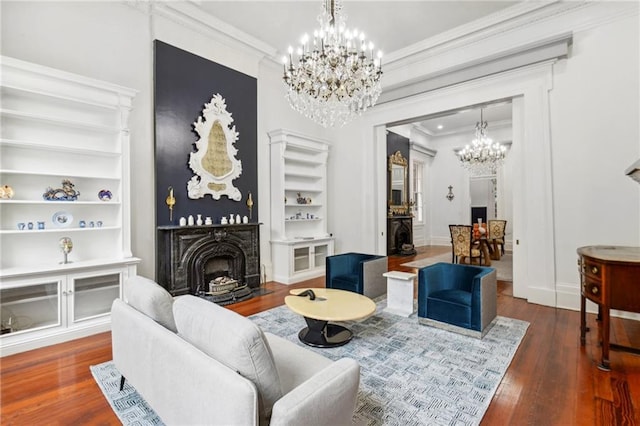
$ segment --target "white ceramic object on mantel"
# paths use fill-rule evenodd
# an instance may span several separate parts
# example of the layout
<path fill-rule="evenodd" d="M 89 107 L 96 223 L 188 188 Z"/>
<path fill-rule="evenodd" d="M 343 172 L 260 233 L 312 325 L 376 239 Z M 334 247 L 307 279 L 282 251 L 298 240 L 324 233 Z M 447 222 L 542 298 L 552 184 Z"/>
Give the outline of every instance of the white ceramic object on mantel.
<path fill-rule="evenodd" d="M 188 218 L 188 225 L 190 226 L 194 226 L 195 223 L 193 215 L 189 215 Z"/>
<path fill-rule="evenodd" d="M 185 217 L 181 217 L 179 220 L 179 226 L 186 226 L 187 224 L 187 219 Z"/>
<path fill-rule="evenodd" d="M 221 222 L 219 222 L 223 225 L 224 225 L 228 224 L 228 221 L 226 217 L 224 216 L 221 218 Z"/>
<path fill-rule="evenodd" d="M 242 223 L 246 224 L 250 221 L 249 220 L 247 216 L 243 216 L 242 221 Z"/>
<path fill-rule="evenodd" d="M 202 226 L 203 225 L 203 221 L 202 216 L 201 214 L 197 214 L 197 218 L 196 223 L 198 226 Z"/>
<path fill-rule="evenodd" d="M 212 225 L 213 223 L 212 218 L 210 217 L 206 217 L 205 220 L 205 225 Z"/>

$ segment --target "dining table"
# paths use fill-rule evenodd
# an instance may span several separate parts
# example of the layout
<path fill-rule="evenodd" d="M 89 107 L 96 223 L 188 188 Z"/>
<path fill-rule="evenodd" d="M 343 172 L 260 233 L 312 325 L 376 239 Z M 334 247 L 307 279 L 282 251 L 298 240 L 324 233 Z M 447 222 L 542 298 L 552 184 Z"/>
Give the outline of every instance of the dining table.
<path fill-rule="evenodd" d="M 477 242 L 483 258 L 485 266 L 491 266 L 491 260 L 494 259 L 494 253 L 496 252 L 495 248 L 491 247 L 488 240 L 483 234 L 482 236 L 473 239 L 473 243 Z"/>

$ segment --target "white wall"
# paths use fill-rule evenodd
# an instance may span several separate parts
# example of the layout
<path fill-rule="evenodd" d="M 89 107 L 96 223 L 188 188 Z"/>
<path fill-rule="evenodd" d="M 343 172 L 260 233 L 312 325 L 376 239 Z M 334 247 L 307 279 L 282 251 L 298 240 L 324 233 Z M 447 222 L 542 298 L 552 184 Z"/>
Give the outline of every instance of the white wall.
<path fill-rule="evenodd" d="M 431 213 L 431 222 L 430 239 L 432 245 L 450 245 L 449 224 L 470 224 L 470 207 L 472 202 L 470 191 L 470 177 L 468 171 L 461 166 L 459 159 L 455 152 L 469 143 L 474 136 L 474 131 L 467 133 L 458 133 L 430 138 L 430 147 L 438 151 L 430 166 L 429 191 L 433 196 L 433 200 L 428 209 Z M 488 136 L 497 141 L 510 141 L 512 136 L 510 127 L 491 128 L 491 123 L 488 123 Z M 506 181 L 510 180 L 511 160 L 509 152 L 505 160 L 505 164 L 501 169 L 502 173 L 498 177 L 499 185 Z M 499 215 L 508 221 L 508 226 L 512 225 L 512 211 L 505 209 L 500 209 L 499 203 Z M 451 201 L 446 199 L 449 185 L 453 186 L 452 191 L 456 197 Z M 504 192 L 499 192 L 500 197 L 510 198 L 511 194 L 505 187 Z M 504 205 L 509 205 L 511 201 L 507 200 Z"/>
<path fill-rule="evenodd" d="M 578 277 L 576 265 L 576 249 L 581 246 L 597 244 L 639 246 L 640 242 L 640 186 L 625 175 L 624 170 L 640 157 L 640 91 L 639 80 L 640 70 L 638 16 L 631 16 L 575 34 L 571 58 L 557 64 L 554 69 L 554 88 L 550 96 L 555 215 L 557 280 L 560 306 L 575 306 L 578 292 Z"/>
<path fill-rule="evenodd" d="M 511 71 L 421 95 L 379 105 L 368 113 L 359 134 L 339 135 L 338 144 L 361 143 L 376 138 L 378 126 L 476 103 L 514 96 L 514 143 L 508 159 L 515 161 L 512 175 L 519 177 L 512 187 L 514 219 L 513 239 L 520 243 L 514 246 L 520 262 L 514 266 L 514 293 L 536 303 L 577 309 L 579 302 L 579 279 L 576 267 L 576 248 L 586 244 L 611 244 L 640 245 L 640 186 L 624 175 L 624 170 L 640 156 L 638 79 L 640 75 L 639 62 L 638 5 L 606 3 L 587 6 L 577 11 L 575 16 L 556 16 L 550 24 L 540 23 L 552 34 L 574 30 L 573 43 L 569 58 L 547 65 L 531 68 L 531 73 Z M 385 243 L 379 233 L 383 228 L 384 203 L 375 204 L 383 195 L 370 196 L 360 215 L 351 213 L 344 221 L 344 228 L 359 227 L 358 218 L 377 210 L 378 216 L 369 232 L 375 233 L 376 248 Z M 437 198 L 438 188 L 444 191 L 451 184 L 456 192 L 467 183 L 454 170 L 455 158 L 450 150 L 450 161 L 443 166 L 445 182 L 437 183 L 438 167 L 434 162 L 430 181 L 436 185 L 431 194 Z M 378 183 L 379 193 L 382 181 L 378 171 L 384 169 L 384 152 L 376 144 L 363 153 L 367 159 L 373 151 L 375 166 L 360 181 Z M 433 217 L 433 229 L 438 229 L 438 218 L 442 223 L 462 218 L 465 213 L 453 200 L 441 213 L 443 218 Z M 350 186 L 349 191 L 359 193 L 368 189 Z M 525 288 L 517 288 L 515 281 L 524 282 Z M 525 26 L 517 30 L 525 33 L 531 29 Z M 438 157 L 442 158 L 443 148 L 438 146 Z"/>
<path fill-rule="evenodd" d="M 153 39 L 158 39 L 257 78 L 258 82 L 258 155 L 259 169 L 259 194 L 253 201 L 260 204 L 261 238 L 261 261 L 270 272 L 270 216 L 268 131 L 282 127 L 322 138 L 326 133 L 322 128 L 303 118 L 286 104 L 277 65 L 244 47 L 238 47 L 231 41 L 217 37 L 209 30 L 201 28 L 188 28 L 162 13 L 150 15 L 149 4 L 137 3 L 134 7 L 118 2 L 5 2 L 1 3 L 2 35 L 2 54 L 8 56 L 118 84 L 138 90 L 130 120 L 131 138 L 132 204 L 132 250 L 134 255 L 142 259 L 137 272 L 148 277 L 155 277 L 154 151 L 153 124 Z M 203 94 L 206 101 L 212 94 Z"/>
<path fill-rule="evenodd" d="M 625 168 L 640 157 L 639 110 L 639 42 L 637 5 L 610 3 L 585 6 L 553 17 L 549 22 L 528 22 L 517 28 L 485 38 L 473 48 L 474 54 L 502 43 L 509 49 L 520 41 L 530 42 L 574 30 L 573 45 L 568 59 L 555 63 L 546 84 L 521 87 L 526 96 L 514 103 L 514 127 L 521 124 L 513 142 L 523 139 L 526 145 L 514 148 L 510 155 L 520 159 L 525 166 L 512 172 L 523 174 L 523 184 L 514 185 L 514 215 L 519 215 L 522 228 L 512 230 L 520 240 L 521 270 L 514 270 L 515 281 L 521 273 L 529 286 L 522 296 L 542 304 L 577 307 L 579 292 L 575 248 L 588 244 L 613 244 L 640 245 L 640 186 L 624 175 Z M 148 16 L 145 2 L 132 3 L 141 9 L 114 2 L 2 2 L 2 54 L 138 89 L 130 122 L 132 141 L 132 241 L 134 255 L 141 257 L 140 274 L 155 276 L 153 169 L 152 41 L 155 37 L 258 78 L 258 147 L 262 262 L 269 263 L 268 131 L 282 127 L 334 141 L 329 157 L 328 230 L 336 236 L 336 251 L 380 251 L 386 236 L 379 234 L 384 225 L 384 184 L 386 153 L 376 141 L 383 137 L 385 123 L 490 100 L 487 96 L 509 96 L 516 85 L 511 76 L 526 79 L 526 73 L 510 72 L 489 77 L 490 92 L 474 81 L 417 97 L 420 102 L 410 98 L 374 108 L 360 119 L 340 129 L 324 130 L 290 110 L 283 97 L 278 67 L 251 52 L 210 37 L 206 31 L 187 29 L 173 20 Z M 429 197 L 443 205 L 439 224 L 467 216 L 456 203 L 467 180 L 450 171 L 460 169 L 452 156 L 449 169 L 439 177 L 435 163 L 426 177 L 435 184 Z M 414 76 L 423 64 L 418 62 L 386 75 L 396 83 L 405 75 Z M 454 48 L 448 58 L 460 62 L 468 59 L 469 46 Z M 453 185 L 456 198 L 451 204 L 444 198 L 448 185 Z M 598 21 L 597 15 L 620 9 L 624 11 Z M 432 216 L 432 230 L 441 229 Z M 437 156 L 448 157 L 441 147 Z"/>

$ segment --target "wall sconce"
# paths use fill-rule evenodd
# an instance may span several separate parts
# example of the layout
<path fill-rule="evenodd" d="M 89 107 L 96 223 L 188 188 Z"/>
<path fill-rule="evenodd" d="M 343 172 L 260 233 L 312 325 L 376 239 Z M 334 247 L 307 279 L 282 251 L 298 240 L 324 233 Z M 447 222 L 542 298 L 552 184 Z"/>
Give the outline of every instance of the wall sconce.
<path fill-rule="evenodd" d="M 454 194 L 452 192 L 452 185 L 448 186 L 449 191 L 446 197 L 450 202 L 454 199 Z"/>
<path fill-rule="evenodd" d="M 639 183 L 640 183 L 640 158 L 639 160 L 632 164 L 629 168 L 625 170 L 625 174 L 631 178 Z"/>

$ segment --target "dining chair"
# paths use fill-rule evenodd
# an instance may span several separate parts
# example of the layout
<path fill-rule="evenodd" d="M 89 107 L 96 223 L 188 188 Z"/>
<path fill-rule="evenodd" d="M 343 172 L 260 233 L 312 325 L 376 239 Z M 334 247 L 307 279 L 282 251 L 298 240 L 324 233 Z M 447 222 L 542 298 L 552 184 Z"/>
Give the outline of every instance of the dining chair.
<path fill-rule="evenodd" d="M 499 220 L 488 220 L 489 230 L 488 239 L 493 242 L 494 246 L 500 245 L 501 249 L 501 252 L 504 256 L 505 232 L 507 221 L 505 220 Z"/>
<path fill-rule="evenodd" d="M 472 236 L 473 228 L 469 225 L 449 225 L 449 227 L 451 236 L 453 255 L 452 263 L 464 263 L 467 258 L 471 264 L 475 258 L 478 260 L 478 264 L 482 264 L 482 252 L 478 246 L 474 245 Z"/>

